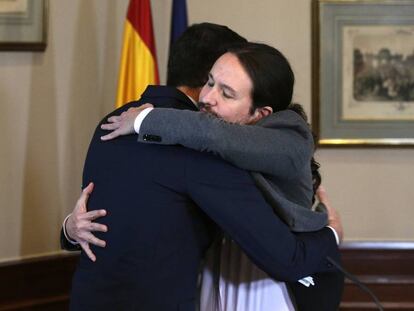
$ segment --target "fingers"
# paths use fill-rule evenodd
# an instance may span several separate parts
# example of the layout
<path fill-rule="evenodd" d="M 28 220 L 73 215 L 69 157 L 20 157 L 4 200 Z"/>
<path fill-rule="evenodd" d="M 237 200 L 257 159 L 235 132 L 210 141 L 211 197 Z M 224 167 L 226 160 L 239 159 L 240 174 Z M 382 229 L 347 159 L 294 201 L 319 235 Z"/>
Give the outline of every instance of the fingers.
<path fill-rule="evenodd" d="M 87 202 L 89 197 L 93 190 L 94 186 L 93 182 L 89 183 L 87 187 L 84 188 L 73 210 L 73 216 L 77 217 L 82 214 L 86 213 L 87 209 Z"/>
<path fill-rule="evenodd" d="M 72 214 L 70 218 L 74 218 L 70 220 L 75 224 L 77 230 L 81 230 L 88 226 L 90 222 L 95 220 L 101 217 L 106 216 L 106 210 L 102 209 L 100 210 L 95 210 L 88 212 L 80 213 L 76 213 Z"/>
<path fill-rule="evenodd" d="M 106 241 L 103 240 L 98 238 L 89 231 L 81 231 L 79 235 L 79 243 L 86 243 L 95 245 L 99 247 L 105 247 L 106 245 Z"/>
<path fill-rule="evenodd" d="M 91 242 L 92 237 L 94 237 L 90 232 L 96 231 L 103 232 L 107 232 L 108 230 L 107 226 L 102 224 L 91 222 L 98 218 L 106 215 L 106 210 L 97 210 L 85 213 L 80 213 L 72 214 L 68 219 L 66 223 L 66 230 L 68 235 L 74 240 L 80 242 L 85 240 Z"/>
<path fill-rule="evenodd" d="M 111 140 L 120 136 L 131 134 L 135 133 L 134 127 L 134 123 L 136 118 L 142 110 L 147 108 L 154 107 L 150 104 L 145 104 L 137 108 L 135 107 L 130 108 L 126 111 L 122 112 L 119 116 L 113 116 L 107 119 L 107 123 L 101 125 L 101 129 L 105 130 L 112 131 L 112 132 L 105 135 L 101 136 L 101 141 L 106 141 Z"/>
<path fill-rule="evenodd" d="M 108 230 L 107 231 L 107 226 L 105 225 L 100 224 L 96 223 L 90 223 L 88 230 L 92 232 L 92 231 L 97 232 L 107 232 Z"/>
<path fill-rule="evenodd" d="M 105 247 L 106 242 L 95 237 L 91 232 L 107 232 L 108 230 L 106 225 L 92 222 L 95 220 L 106 215 L 106 210 L 102 209 L 87 212 L 87 207 L 86 207 L 88 199 L 94 188 L 94 184 L 91 182 L 83 190 L 81 195 L 71 216 L 66 220 L 66 231 L 70 238 L 79 242 L 87 255 L 94 262 L 96 258 L 89 248 L 89 243 L 96 245 L 100 247 Z"/>
<path fill-rule="evenodd" d="M 106 141 L 113 139 L 122 135 L 122 133 L 120 131 L 116 130 L 106 135 L 102 136 L 101 135 L 101 140 Z M 104 125 L 101 126 L 102 129 L 107 129 L 102 127 L 104 126 Z"/>
<path fill-rule="evenodd" d="M 111 117 L 106 120 L 111 123 L 120 122 L 122 119 L 122 114 L 118 116 L 111 116 Z"/>
<path fill-rule="evenodd" d="M 143 105 L 138 108 L 138 109 L 143 110 L 147 108 L 152 108 L 155 106 L 151 105 L 153 104 L 147 103 Z M 132 109 L 134 108 L 129 108 Z"/>
<path fill-rule="evenodd" d="M 316 193 L 319 201 L 324 204 L 327 210 L 328 216 L 328 223 L 331 227 L 335 229 L 336 233 L 338 234 L 339 242 L 340 244 L 343 240 L 344 236 L 344 232 L 342 222 L 341 222 L 339 213 L 332 207 L 329 201 L 328 196 L 324 187 L 323 186 L 319 186 Z"/>
<path fill-rule="evenodd" d="M 114 123 L 109 123 L 103 124 L 101 125 L 101 129 L 106 130 L 114 130 L 118 129 L 121 125 L 121 123 L 120 122 L 116 122 Z"/>
<path fill-rule="evenodd" d="M 122 122 L 125 118 L 125 112 L 118 116 L 113 116 L 109 118 L 106 120 L 110 123 L 106 123 L 101 125 L 101 129 L 106 130 L 115 130 L 121 127 L 122 123 Z"/>
<path fill-rule="evenodd" d="M 90 248 L 90 246 L 88 245 L 92 244 L 100 247 L 104 247 L 106 246 L 106 242 L 97 238 L 91 234 L 87 238 L 80 242 L 80 245 L 88 257 L 89 258 L 94 262 L 96 261 L 96 257 L 95 255 Z"/>
<path fill-rule="evenodd" d="M 86 204 L 90 195 L 93 191 L 94 187 L 94 183 L 92 182 L 90 182 L 87 187 L 85 187 L 82 191 L 82 193 L 80 199 L 84 204 Z"/>
<path fill-rule="evenodd" d="M 319 201 L 320 202 L 324 204 L 328 211 L 333 209 L 332 208 L 330 202 L 328 198 L 328 196 L 324 187 L 323 186 L 319 186 L 316 192 L 317 197 Z"/>
<path fill-rule="evenodd" d="M 84 242 L 81 242 L 80 245 L 88 257 L 89 258 L 94 262 L 96 261 L 96 257 L 92 251 L 91 250 L 88 243 Z"/>
<path fill-rule="evenodd" d="M 327 197 L 326 191 L 324 187 L 321 185 L 320 185 L 317 190 L 316 193 L 319 200 L 319 201 L 323 202 L 328 200 Z"/>
<path fill-rule="evenodd" d="M 93 235 L 91 233 L 90 236 L 87 241 L 91 244 L 95 245 L 99 247 L 103 247 L 102 248 L 106 246 L 106 242 L 103 240 L 97 238 Z"/>
<path fill-rule="evenodd" d="M 100 247 L 104 247 L 106 246 L 106 242 L 105 241 L 98 238 L 90 232 L 107 232 L 108 230 L 107 226 L 105 225 L 95 223 L 87 222 L 83 222 L 81 223 L 76 223 L 77 227 L 74 234 L 73 235 L 74 240 L 78 241 L 80 243 L 89 243 Z"/>
<path fill-rule="evenodd" d="M 84 193 L 91 194 L 93 190 L 94 186 L 94 183 L 92 182 L 90 182 L 83 190 Z"/>
<path fill-rule="evenodd" d="M 106 216 L 106 210 L 102 209 L 98 210 L 95 210 L 88 212 L 84 214 L 83 214 L 82 218 L 90 221 L 95 220 L 101 217 Z"/>

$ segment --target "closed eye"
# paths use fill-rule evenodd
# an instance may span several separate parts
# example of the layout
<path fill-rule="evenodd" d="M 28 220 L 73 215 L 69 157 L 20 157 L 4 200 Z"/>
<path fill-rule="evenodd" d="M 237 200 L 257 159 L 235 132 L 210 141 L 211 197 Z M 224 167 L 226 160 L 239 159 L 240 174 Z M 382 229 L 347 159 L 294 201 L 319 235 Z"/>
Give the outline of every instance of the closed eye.
<path fill-rule="evenodd" d="M 225 98 L 229 98 L 229 99 L 233 98 L 233 96 L 227 93 L 226 90 L 222 90 L 224 91 L 222 93 Z"/>
<path fill-rule="evenodd" d="M 206 84 L 208 85 L 206 86 L 213 87 L 214 85 L 214 81 L 213 77 L 211 73 L 209 73 L 208 76 L 208 80 Z"/>

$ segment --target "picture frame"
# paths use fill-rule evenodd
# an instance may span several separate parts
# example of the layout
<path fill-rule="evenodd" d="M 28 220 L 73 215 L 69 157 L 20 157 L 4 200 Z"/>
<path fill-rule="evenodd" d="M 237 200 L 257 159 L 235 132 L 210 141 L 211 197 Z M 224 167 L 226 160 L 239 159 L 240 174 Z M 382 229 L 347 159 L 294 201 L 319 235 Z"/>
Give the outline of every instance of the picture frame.
<path fill-rule="evenodd" d="M 0 0 L 0 51 L 45 51 L 47 45 L 48 9 L 48 0 Z"/>
<path fill-rule="evenodd" d="M 414 0 L 312 0 L 312 127 L 318 138 L 317 144 L 322 147 L 414 147 Z"/>

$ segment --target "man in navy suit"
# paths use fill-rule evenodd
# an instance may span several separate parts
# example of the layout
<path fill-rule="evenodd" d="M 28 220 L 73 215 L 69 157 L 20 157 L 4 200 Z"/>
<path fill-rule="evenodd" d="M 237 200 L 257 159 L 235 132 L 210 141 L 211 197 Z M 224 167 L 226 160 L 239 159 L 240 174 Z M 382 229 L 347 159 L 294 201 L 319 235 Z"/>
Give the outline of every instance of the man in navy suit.
<path fill-rule="evenodd" d="M 313 273 L 333 270 L 325 260 L 326 256 L 339 257 L 333 232 L 327 228 L 311 234 L 293 235 L 287 226 L 278 219 L 255 187 L 249 174 L 211 155 L 196 152 L 177 146 L 161 146 L 137 144 L 135 136 L 126 136 L 110 142 L 101 142 L 100 137 L 105 133 L 98 126 L 91 143 L 85 165 L 83 180 L 84 186 L 94 180 L 95 189 L 88 203 L 89 210 L 104 208 L 109 212 L 102 222 L 111 229 L 104 235 L 108 246 L 104 249 L 91 247 L 99 259 L 94 263 L 88 259 L 86 254 L 82 253 L 79 266 L 74 277 L 71 310 L 194 310 L 198 268 L 205 251 L 220 227 L 235 240 L 260 268 L 276 279 L 294 281 Z M 177 89 L 169 87 L 149 87 L 139 101 L 125 106 L 113 113 L 118 114 L 131 107 L 150 102 L 156 106 L 195 109 L 191 100 L 178 90 L 185 84 L 176 83 Z M 103 237 L 103 233 L 97 233 L 98 238 Z M 147 137 L 149 141 L 158 137 Z"/>

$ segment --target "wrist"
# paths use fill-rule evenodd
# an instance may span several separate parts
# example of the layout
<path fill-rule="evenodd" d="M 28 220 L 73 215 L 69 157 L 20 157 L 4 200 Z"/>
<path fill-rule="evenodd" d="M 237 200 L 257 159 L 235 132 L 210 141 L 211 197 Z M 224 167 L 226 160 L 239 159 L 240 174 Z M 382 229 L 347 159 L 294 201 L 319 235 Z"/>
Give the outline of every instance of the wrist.
<path fill-rule="evenodd" d="M 331 226 L 328 225 L 327 227 L 332 231 L 335 237 L 335 238 L 337 245 L 340 245 L 340 241 L 341 243 L 339 236 L 338 231 L 337 233 L 336 229 Z"/>
<path fill-rule="evenodd" d="M 154 108 L 150 107 L 142 110 L 137 116 L 134 121 L 134 131 L 138 134 L 139 134 L 141 126 L 141 125 L 145 118 Z"/>
<path fill-rule="evenodd" d="M 74 245 L 78 245 L 80 243 L 72 239 L 69 235 L 67 231 L 66 225 L 68 220 L 72 215 L 72 213 L 67 216 L 66 217 L 63 222 L 63 232 L 65 237 L 68 241 L 69 242 Z"/>

